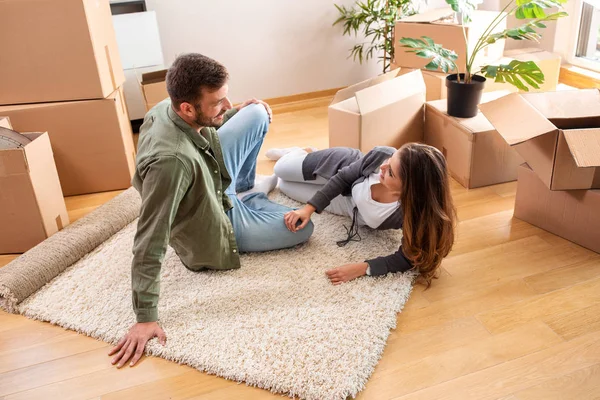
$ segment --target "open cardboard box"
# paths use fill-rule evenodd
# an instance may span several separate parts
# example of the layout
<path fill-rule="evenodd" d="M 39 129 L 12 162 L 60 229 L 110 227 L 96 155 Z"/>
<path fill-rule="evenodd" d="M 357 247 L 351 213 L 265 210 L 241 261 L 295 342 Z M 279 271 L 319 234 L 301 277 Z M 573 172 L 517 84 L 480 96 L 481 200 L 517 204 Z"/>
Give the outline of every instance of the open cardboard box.
<path fill-rule="evenodd" d="M 328 109 L 329 123 L 329 147 L 351 147 L 366 152 L 377 146 L 391 146 L 397 148 L 408 142 L 423 142 L 423 115 L 425 99 L 425 85 L 421 71 L 417 70 L 405 75 L 399 76 L 399 68 L 387 73 L 351 86 L 337 92 Z"/>
<path fill-rule="evenodd" d="M 476 10 L 473 14 L 471 23 L 465 27 L 464 34 L 462 25 L 454 21 L 454 12 L 450 7 L 434 9 L 398 20 L 395 25 L 394 56 L 394 63 L 401 67 L 423 69 L 431 60 L 422 58 L 413 53 L 409 53 L 407 48 L 402 47 L 399 40 L 405 37 L 417 39 L 427 35 L 436 43 L 447 49 L 454 50 L 458 56 L 456 63 L 460 71 L 464 73 L 466 65 L 465 61 L 467 49 L 471 52 L 474 48 L 477 41 L 491 22 L 498 16 L 499 12 Z M 479 52 L 474 63 L 474 67 L 483 65 L 484 59 L 495 60 L 503 56 L 505 40 L 501 40 Z M 503 19 L 494 29 L 491 33 L 501 32 L 506 29 L 506 19 Z M 467 45 L 465 41 L 465 33 L 467 37 Z"/>
<path fill-rule="evenodd" d="M 529 223 L 594 251 L 600 253 L 600 190 L 585 190 L 551 191 L 546 186 L 533 171 L 526 164 L 519 167 L 514 216 Z"/>
<path fill-rule="evenodd" d="M 517 180 L 517 167 L 524 162 L 523 158 L 507 144 L 481 112 L 473 118 L 458 118 L 447 115 L 447 100 L 439 100 L 426 103 L 425 112 L 425 120 L 424 139 L 426 143 L 435 147 L 443 153 L 446 158 L 450 175 L 462 185 L 467 188 L 474 188 Z M 483 94 L 482 99 L 484 103 L 506 95 L 511 92 L 493 92 Z"/>
<path fill-rule="evenodd" d="M 146 108 L 146 111 L 148 111 L 161 101 L 169 97 L 166 86 L 166 79 L 167 69 L 163 69 L 161 70 L 143 73 L 141 75 L 140 83 Z"/>
<path fill-rule="evenodd" d="M 0 107 L 0 115 L 9 116 L 15 129 L 22 132 L 47 131 L 50 138 L 63 193 L 67 196 L 123 189 L 130 187 L 135 167 L 135 150 L 130 123 L 121 88 L 104 99 L 81 101 L 45 103 L 7 106 Z"/>
<path fill-rule="evenodd" d="M 485 116 L 509 145 L 515 148 L 550 190 L 564 190 L 600 188 L 600 91 L 596 89 L 579 90 L 525 94 L 512 94 L 478 106 Z"/>
<path fill-rule="evenodd" d="M 105 98 L 121 86 L 125 79 L 121 63 L 108 0 L 2 0 L 0 4 L 0 48 L 2 52 L 0 66 L 0 104 L 18 104 L 59 101 Z"/>
<path fill-rule="evenodd" d="M 33 141 L 22 147 L 11 149 L 0 149 L 0 254 L 25 252 L 69 224 L 69 220 L 55 164 L 48 134 L 44 133 L 22 133 Z M 12 129 L 8 119 L 0 117 L 0 125 L 6 128 Z"/>

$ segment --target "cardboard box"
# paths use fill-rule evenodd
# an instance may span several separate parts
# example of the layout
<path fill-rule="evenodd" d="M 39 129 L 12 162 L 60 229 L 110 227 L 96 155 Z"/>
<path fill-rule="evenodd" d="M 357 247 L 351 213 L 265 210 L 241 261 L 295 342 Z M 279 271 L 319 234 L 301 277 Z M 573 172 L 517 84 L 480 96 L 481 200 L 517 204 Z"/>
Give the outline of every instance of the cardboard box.
<path fill-rule="evenodd" d="M 426 70 L 421 70 L 426 87 L 426 101 L 433 101 L 447 98 L 446 78 L 448 74 Z M 484 93 L 491 92 L 500 91 L 517 92 L 518 90 L 515 86 L 504 83 L 497 83 L 492 80 L 488 79 L 484 86 Z M 402 75 L 413 71 L 416 69 L 408 68 L 401 68 L 400 74 Z"/>
<path fill-rule="evenodd" d="M 395 64 L 404 67 L 423 69 L 431 60 L 422 58 L 413 53 L 409 53 L 398 41 L 404 37 L 413 38 L 430 37 L 436 43 L 447 49 L 456 51 L 458 57 L 456 63 L 461 73 L 466 70 L 466 52 L 473 50 L 479 38 L 490 24 L 499 14 L 498 12 L 478 10 L 474 12 L 471 23 L 464 28 L 467 38 L 468 48 L 466 43 L 462 25 L 455 23 L 454 18 L 454 13 L 451 8 L 437 8 L 399 20 L 395 23 Z M 504 39 L 479 51 L 474 63 L 474 67 L 483 65 L 484 60 L 495 60 L 503 57 L 504 47 Z M 506 29 L 506 19 L 503 19 L 491 33 L 497 33 Z"/>
<path fill-rule="evenodd" d="M 166 69 L 141 74 L 141 80 L 140 84 L 144 98 L 146 109 L 148 111 L 161 101 L 169 97 L 166 86 L 166 79 L 167 69 Z"/>
<path fill-rule="evenodd" d="M 50 138 L 63 191 L 65 196 L 115 190 L 128 188 L 135 169 L 135 151 L 130 123 L 120 88 L 105 99 L 73 102 L 64 102 L 6 106 L 0 108 L 0 114 L 9 116 L 15 129 L 21 131 L 47 131 Z"/>
<path fill-rule="evenodd" d="M 600 190 L 551 191 L 527 165 L 522 165 L 519 170 L 514 216 L 520 219 L 596 252 L 600 253 Z"/>
<path fill-rule="evenodd" d="M 0 127 L 6 128 L 8 129 L 12 129 L 12 126 L 10 122 L 10 119 L 7 117 L 0 116 Z"/>
<path fill-rule="evenodd" d="M 114 32 L 108 0 L 2 0 L 0 4 L 0 49 L 2 49 L 2 61 L 0 67 L 0 104 L 17 104 L 101 98 L 107 97 L 125 82 Z"/>
<path fill-rule="evenodd" d="M 447 100 L 438 100 L 426 103 L 425 114 L 425 127 L 424 138 L 426 143 L 435 147 L 441 151 L 446 158 L 450 175 L 462 185 L 467 188 L 475 188 L 505 182 L 517 180 L 517 167 L 525 161 L 515 150 L 511 148 L 497 132 L 489 121 L 480 113 L 474 118 L 458 118 L 447 115 Z M 483 102 L 490 101 L 509 92 L 485 93 L 482 97 Z"/>
<path fill-rule="evenodd" d="M 550 190 L 563 190 L 600 188 L 600 91 L 596 89 L 524 94 L 511 94 L 488 103 L 480 105 L 480 109 L 508 144 L 514 147 Z"/>
<path fill-rule="evenodd" d="M 69 224 L 69 220 L 55 164 L 48 134 L 44 133 L 23 133 L 33 141 L 22 147 L 11 149 L 0 149 L 0 228 L 0 253 L 23 253 Z"/>
<path fill-rule="evenodd" d="M 399 69 L 387 73 L 351 86 L 337 92 L 328 110 L 329 124 L 329 143 L 330 147 L 342 146 L 356 148 L 366 152 L 377 146 L 391 146 L 397 148 L 408 142 L 423 142 L 423 123 L 425 96 L 425 85 L 420 70 L 398 77 Z"/>

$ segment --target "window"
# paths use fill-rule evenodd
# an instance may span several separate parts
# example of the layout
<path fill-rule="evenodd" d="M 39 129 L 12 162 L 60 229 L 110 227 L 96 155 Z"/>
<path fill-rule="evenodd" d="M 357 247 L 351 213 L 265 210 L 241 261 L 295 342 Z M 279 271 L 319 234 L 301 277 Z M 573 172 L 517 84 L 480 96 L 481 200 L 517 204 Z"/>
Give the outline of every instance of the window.
<path fill-rule="evenodd" d="M 577 35 L 573 55 L 572 63 L 583 67 L 600 70 L 600 0 L 585 0 L 581 2 L 581 11 L 579 14 L 578 28 L 576 32 Z"/>

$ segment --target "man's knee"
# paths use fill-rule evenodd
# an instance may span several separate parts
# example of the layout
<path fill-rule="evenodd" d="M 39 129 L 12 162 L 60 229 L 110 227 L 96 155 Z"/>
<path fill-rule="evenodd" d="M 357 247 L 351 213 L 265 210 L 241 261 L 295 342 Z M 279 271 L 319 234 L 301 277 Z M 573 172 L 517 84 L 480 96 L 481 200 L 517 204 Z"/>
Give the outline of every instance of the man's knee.
<path fill-rule="evenodd" d="M 250 104 L 242 109 L 238 114 L 243 115 L 247 123 L 254 126 L 264 126 L 265 131 L 269 124 L 269 116 L 267 111 L 265 107 L 261 104 Z"/>
<path fill-rule="evenodd" d="M 314 231 L 314 225 L 312 221 L 309 221 L 307 225 L 301 230 L 297 232 L 296 231 L 296 235 L 300 235 L 300 239 L 302 239 L 298 242 L 301 243 L 308 241 L 308 240 L 312 235 Z"/>

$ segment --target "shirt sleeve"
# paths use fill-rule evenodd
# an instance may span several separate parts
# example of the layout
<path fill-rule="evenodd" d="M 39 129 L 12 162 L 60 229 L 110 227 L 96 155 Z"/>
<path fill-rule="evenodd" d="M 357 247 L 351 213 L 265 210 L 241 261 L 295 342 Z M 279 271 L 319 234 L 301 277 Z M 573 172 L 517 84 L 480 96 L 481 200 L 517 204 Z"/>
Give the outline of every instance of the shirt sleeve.
<path fill-rule="evenodd" d="M 361 176 L 362 170 L 363 159 L 359 159 L 351 164 L 340 169 L 337 174 L 330 178 L 323 188 L 318 191 L 313 196 L 307 203 L 311 205 L 315 208 L 317 213 L 321 213 L 331 202 L 337 196 L 351 189 L 354 182 Z"/>
<path fill-rule="evenodd" d="M 378 257 L 374 259 L 366 260 L 366 261 L 369 266 L 370 271 L 369 275 L 374 276 L 384 275 L 390 272 L 394 273 L 397 272 L 405 272 L 413 268 L 412 264 L 402 252 L 402 246 L 396 252 L 387 256 Z"/>
<path fill-rule="evenodd" d="M 223 124 L 225 123 L 235 115 L 238 111 L 236 108 L 232 108 L 225 112 L 223 120 Z"/>
<path fill-rule="evenodd" d="M 152 322 L 158 319 L 157 309 L 159 293 L 161 267 L 170 238 L 171 228 L 180 203 L 190 184 L 190 177 L 182 162 L 174 156 L 165 156 L 156 159 L 145 167 L 142 175 L 143 181 L 141 191 L 141 209 L 134 241 L 132 269 L 132 300 L 137 322 Z"/>

